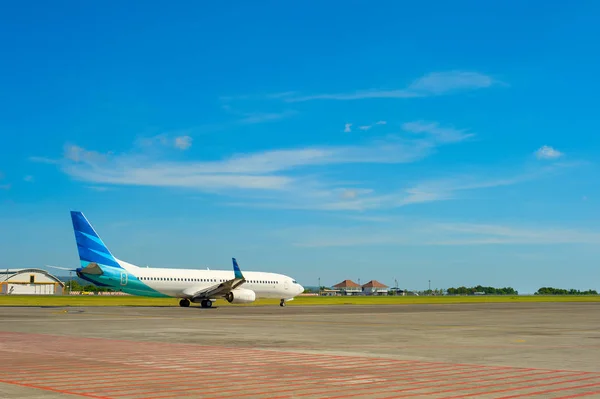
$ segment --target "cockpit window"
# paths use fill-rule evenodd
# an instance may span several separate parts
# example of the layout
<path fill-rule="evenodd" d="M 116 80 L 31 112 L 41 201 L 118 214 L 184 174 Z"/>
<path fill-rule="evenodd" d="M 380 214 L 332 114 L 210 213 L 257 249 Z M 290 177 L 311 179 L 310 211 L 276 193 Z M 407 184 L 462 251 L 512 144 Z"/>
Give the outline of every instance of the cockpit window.
<path fill-rule="evenodd" d="M 292 280 L 293 285 L 294 284 L 297 284 L 297 281 L 296 280 Z"/>

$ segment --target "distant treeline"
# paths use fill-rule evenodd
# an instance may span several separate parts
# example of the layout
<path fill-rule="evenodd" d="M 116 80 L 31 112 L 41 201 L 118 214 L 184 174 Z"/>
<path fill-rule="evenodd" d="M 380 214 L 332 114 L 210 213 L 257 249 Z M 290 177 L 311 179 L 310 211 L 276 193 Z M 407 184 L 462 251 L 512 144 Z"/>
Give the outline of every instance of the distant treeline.
<path fill-rule="evenodd" d="M 561 289 L 550 287 L 542 287 L 533 295 L 598 295 L 598 291 L 594 290 L 581 291 L 573 289 Z"/>
<path fill-rule="evenodd" d="M 511 287 L 498 288 L 492 287 L 486 287 L 480 285 L 473 287 L 466 287 L 462 286 L 457 288 L 452 287 L 447 289 L 447 295 L 473 295 L 477 293 L 482 293 L 488 295 L 518 295 L 518 292 Z"/>
<path fill-rule="evenodd" d="M 73 279 L 70 282 L 68 281 L 65 282 L 65 288 L 68 292 L 68 290 L 70 286 L 72 291 L 77 291 L 98 292 L 111 292 L 112 290 L 108 288 L 96 286 L 92 284 L 88 284 L 84 285 L 79 283 L 77 280 Z"/>

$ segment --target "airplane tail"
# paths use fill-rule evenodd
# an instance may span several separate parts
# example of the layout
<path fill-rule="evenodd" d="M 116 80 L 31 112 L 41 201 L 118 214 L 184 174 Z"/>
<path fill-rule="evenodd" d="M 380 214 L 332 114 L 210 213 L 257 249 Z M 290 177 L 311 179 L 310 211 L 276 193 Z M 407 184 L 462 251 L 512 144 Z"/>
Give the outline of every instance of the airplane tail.
<path fill-rule="evenodd" d="M 71 217 L 77 245 L 81 265 L 82 269 L 93 263 L 99 266 L 106 266 L 118 268 L 123 268 L 111 253 L 86 218 L 81 212 L 71 211 Z"/>

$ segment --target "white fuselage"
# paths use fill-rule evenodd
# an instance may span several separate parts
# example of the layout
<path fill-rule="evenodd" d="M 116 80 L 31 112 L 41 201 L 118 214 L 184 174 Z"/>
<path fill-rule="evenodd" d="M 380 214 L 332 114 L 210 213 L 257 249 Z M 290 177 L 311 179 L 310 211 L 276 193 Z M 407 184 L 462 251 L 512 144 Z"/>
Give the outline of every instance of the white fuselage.
<path fill-rule="evenodd" d="M 152 293 L 170 297 L 186 297 L 189 292 L 201 290 L 229 280 L 234 279 L 234 272 L 222 270 L 205 270 L 138 267 L 123 261 L 117 260 L 124 270 L 112 279 L 123 291 L 139 291 L 131 293 L 142 294 L 153 294 Z M 240 287 L 254 291 L 257 298 L 266 298 L 287 299 L 292 298 L 303 292 L 304 288 L 289 276 L 274 273 L 245 271 L 244 276 L 246 280 Z"/>

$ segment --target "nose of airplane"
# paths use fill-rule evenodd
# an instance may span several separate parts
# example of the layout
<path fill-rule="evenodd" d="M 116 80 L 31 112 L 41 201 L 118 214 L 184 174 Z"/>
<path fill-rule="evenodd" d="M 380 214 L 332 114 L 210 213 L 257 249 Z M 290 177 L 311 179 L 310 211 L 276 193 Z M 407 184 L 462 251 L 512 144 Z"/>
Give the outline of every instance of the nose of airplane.
<path fill-rule="evenodd" d="M 305 292 L 304 291 L 304 287 L 302 285 L 298 284 L 298 291 L 299 289 L 298 294 Z"/>

